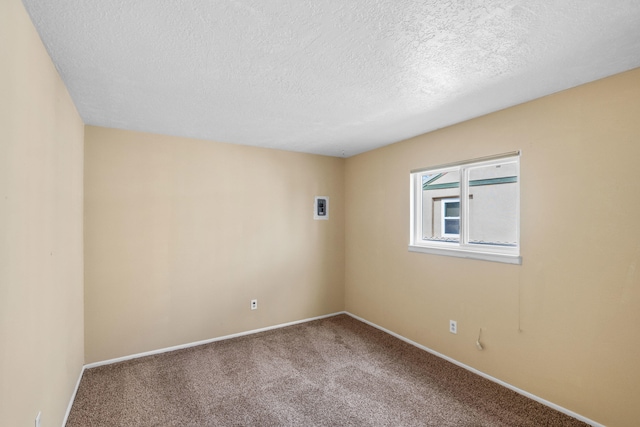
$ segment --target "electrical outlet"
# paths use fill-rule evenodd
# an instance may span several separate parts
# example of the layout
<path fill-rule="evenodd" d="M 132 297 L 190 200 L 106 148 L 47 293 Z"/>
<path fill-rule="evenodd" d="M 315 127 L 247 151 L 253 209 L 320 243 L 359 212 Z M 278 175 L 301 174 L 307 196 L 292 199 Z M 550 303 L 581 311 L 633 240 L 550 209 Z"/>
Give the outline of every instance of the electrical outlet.
<path fill-rule="evenodd" d="M 454 320 L 450 320 L 449 331 L 454 334 L 457 334 L 457 322 Z"/>
<path fill-rule="evenodd" d="M 258 301 L 257 299 L 253 299 L 250 304 L 251 310 L 256 310 L 258 307 Z"/>
<path fill-rule="evenodd" d="M 35 427 L 40 427 L 41 425 L 41 412 L 38 412 L 38 413 L 35 419 Z"/>

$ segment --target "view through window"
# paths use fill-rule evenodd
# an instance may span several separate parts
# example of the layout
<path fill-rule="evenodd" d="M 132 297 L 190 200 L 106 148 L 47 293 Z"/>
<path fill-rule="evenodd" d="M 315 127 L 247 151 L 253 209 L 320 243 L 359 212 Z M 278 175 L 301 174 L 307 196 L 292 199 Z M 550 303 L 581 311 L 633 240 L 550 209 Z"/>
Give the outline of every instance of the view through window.
<path fill-rule="evenodd" d="M 416 251 L 520 263 L 519 252 L 519 154 L 490 159 L 412 172 L 412 223 L 410 249 Z M 481 254 L 492 254 L 487 257 Z"/>

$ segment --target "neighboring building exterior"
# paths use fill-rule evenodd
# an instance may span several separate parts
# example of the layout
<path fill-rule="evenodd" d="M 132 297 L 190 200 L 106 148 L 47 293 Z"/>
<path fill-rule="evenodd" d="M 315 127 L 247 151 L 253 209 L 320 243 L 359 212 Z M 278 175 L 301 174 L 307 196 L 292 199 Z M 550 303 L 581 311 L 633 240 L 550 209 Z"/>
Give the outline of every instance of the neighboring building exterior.
<path fill-rule="evenodd" d="M 517 246 L 518 175 L 516 163 L 475 167 L 469 170 L 469 244 L 487 244 L 497 246 Z M 459 242 L 460 208 L 460 179 L 458 170 L 450 170 L 442 169 L 424 177 L 422 197 L 423 217 L 423 237 L 428 240 Z"/>

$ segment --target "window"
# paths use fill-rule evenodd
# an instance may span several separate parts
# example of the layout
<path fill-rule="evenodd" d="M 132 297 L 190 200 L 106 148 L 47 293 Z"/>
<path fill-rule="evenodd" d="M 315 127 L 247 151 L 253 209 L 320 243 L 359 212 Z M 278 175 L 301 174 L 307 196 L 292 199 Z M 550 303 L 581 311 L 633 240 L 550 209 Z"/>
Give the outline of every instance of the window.
<path fill-rule="evenodd" d="M 519 165 L 519 152 L 414 171 L 411 174 L 411 232 L 409 250 L 411 251 L 480 259 L 517 264 L 521 263 L 519 248 L 519 190 L 520 186 Z"/>
<path fill-rule="evenodd" d="M 443 236 L 448 237 L 452 237 L 459 240 L 460 220 L 460 202 L 458 198 L 449 198 L 442 201 L 442 220 L 441 225 L 443 232 Z"/>

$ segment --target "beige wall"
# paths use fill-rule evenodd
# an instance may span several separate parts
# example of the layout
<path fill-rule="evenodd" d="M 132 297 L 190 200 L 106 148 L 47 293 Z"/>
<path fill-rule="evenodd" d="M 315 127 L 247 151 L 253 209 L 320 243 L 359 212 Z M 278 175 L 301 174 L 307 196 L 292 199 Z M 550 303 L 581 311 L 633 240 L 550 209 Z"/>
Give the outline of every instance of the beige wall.
<path fill-rule="evenodd" d="M 640 192 L 637 163 L 640 158 L 640 69 L 622 74 L 348 159 L 346 166 L 346 280 L 345 309 L 486 373 L 608 426 L 633 426 L 640 420 L 640 267 Z M 409 170 L 505 152 L 521 149 L 521 235 L 523 266 L 519 266 L 408 252 L 409 212 Z M 474 345 L 481 326 L 486 350 L 479 352 Z M 458 335 L 448 332 L 448 319 L 458 320 Z"/>
<path fill-rule="evenodd" d="M 86 359 L 88 363 L 235 333 L 344 310 L 344 163 L 342 159 L 87 126 L 85 144 L 85 289 Z M 330 201 L 329 221 L 313 221 L 314 196 L 328 196 Z M 251 311 L 248 304 L 253 297 L 259 300 L 259 310 Z"/>
<path fill-rule="evenodd" d="M 38 411 L 42 411 L 42 427 L 60 426 L 83 364 L 83 248 L 82 234 L 83 184 L 83 124 L 20 0 L 0 1 L 0 426 L 33 426 Z"/>
<path fill-rule="evenodd" d="M 83 304 L 83 125 L 20 1 L 0 2 L 0 296 L 0 425 L 31 425 L 40 410 L 44 427 L 59 426 L 83 362 L 93 362 L 339 311 L 345 309 L 502 380 L 609 426 L 632 426 L 640 417 L 637 398 L 640 394 L 640 271 L 640 196 L 635 164 L 640 157 L 640 70 L 636 70 L 357 156 L 347 160 L 92 127 L 85 128 L 85 287 Z M 522 149 L 522 266 L 518 266 L 407 252 L 410 169 Z M 330 196 L 330 221 L 314 221 L 312 208 L 315 195 Z M 481 327 L 486 351 L 478 352 L 473 344 Z M 458 320 L 458 335 L 448 334 L 448 319 Z M 248 310 L 251 298 L 259 298 L 259 310 Z"/>

